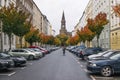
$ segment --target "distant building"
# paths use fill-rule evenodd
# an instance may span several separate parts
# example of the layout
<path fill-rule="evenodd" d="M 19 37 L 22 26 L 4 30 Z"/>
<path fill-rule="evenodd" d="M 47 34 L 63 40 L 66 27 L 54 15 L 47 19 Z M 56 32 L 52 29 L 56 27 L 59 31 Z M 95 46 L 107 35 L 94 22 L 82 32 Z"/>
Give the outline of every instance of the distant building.
<path fill-rule="evenodd" d="M 61 25 L 60 34 L 64 34 L 70 36 L 72 36 L 72 32 L 67 32 L 66 27 L 66 22 L 64 12 L 63 12 L 62 16 Z"/>

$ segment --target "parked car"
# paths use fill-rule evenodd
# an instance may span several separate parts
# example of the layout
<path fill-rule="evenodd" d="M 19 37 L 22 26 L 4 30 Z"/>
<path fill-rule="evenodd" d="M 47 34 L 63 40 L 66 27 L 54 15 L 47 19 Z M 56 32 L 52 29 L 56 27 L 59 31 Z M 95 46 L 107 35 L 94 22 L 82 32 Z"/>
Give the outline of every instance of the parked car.
<path fill-rule="evenodd" d="M 80 56 L 78 56 L 84 60 L 86 60 L 89 55 L 96 54 L 103 51 L 103 49 L 99 47 L 89 47 L 91 48 L 86 48 L 80 51 Z"/>
<path fill-rule="evenodd" d="M 49 51 L 44 48 L 37 46 L 30 46 L 27 48 L 36 48 L 41 50 L 45 52 L 44 53 L 45 55 L 49 53 Z"/>
<path fill-rule="evenodd" d="M 20 56 L 22 57 L 18 57 L 4 53 L 0 53 L 0 56 L 6 58 L 12 59 L 14 61 L 14 65 L 17 66 L 24 66 L 26 63 L 27 61 L 24 57 Z"/>
<path fill-rule="evenodd" d="M 35 51 L 35 52 L 39 52 L 41 56 L 42 57 L 46 56 L 45 55 L 44 51 L 41 50 L 37 48 L 29 48 L 31 49 Z"/>
<path fill-rule="evenodd" d="M 118 52 L 117 52 L 113 55 L 108 58 L 104 59 L 96 60 L 88 61 L 87 66 L 87 70 L 94 73 L 102 73 L 100 74 L 107 77 L 112 75 L 116 73 L 120 73 L 120 51 Z"/>
<path fill-rule="evenodd" d="M 93 54 L 87 57 L 89 58 L 86 59 L 90 60 L 94 60 L 92 59 L 98 58 L 105 54 L 106 54 L 111 51 L 113 50 L 106 50 L 108 51 L 104 51 L 97 54 Z"/>
<path fill-rule="evenodd" d="M 120 52 L 119 50 L 109 50 L 98 54 L 99 56 L 93 57 L 95 56 L 92 57 L 88 56 L 88 60 L 96 60 L 109 58 L 111 56 L 117 53 L 118 52 Z M 92 55 L 91 54 L 91 56 L 92 56 Z M 96 54 L 96 55 L 97 55 L 97 54 Z"/>
<path fill-rule="evenodd" d="M 7 70 L 14 68 L 12 67 L 14 67 L 14 63 L 12 59 L 4 57 L 0 55 L 0 70 L 8 69 Z"/>
<path fill-rule="evenodd" d="M 43 58 L 43 53 L 35 49 L 31 48 L 25 48 L 28 50 L 36 54 L 39 54 L 41 59 L 42 56 Z"/>
<path fill-rule="evenodd" d="M 15 49 L 10 51 L 7 53 L 14 56 L 18 56 L 18 57 L 22 56 L 29 60 L 39 59 L 41 55 L 39 53 L 35 53 L 29 50 L 25 49 Z"/>

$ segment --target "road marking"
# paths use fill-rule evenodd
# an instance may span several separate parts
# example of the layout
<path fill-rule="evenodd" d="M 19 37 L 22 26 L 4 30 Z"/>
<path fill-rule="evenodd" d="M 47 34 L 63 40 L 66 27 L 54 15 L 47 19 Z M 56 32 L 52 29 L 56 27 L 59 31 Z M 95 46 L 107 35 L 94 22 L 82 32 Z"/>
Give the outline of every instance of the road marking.
<path fill-rule="evenodd" d="M 91 74 L 90 78 L 91 76 L 92 80 L 96 80 Z"/>
<path fill-rule="evenodd" d="M 7 75 L 10 76 L 11 76 L 15 74 L 17 72 L 13 72 L 13 73 Z"/>
<path fill-rule="evenodd" d="M 29 65 L 32 65 L 34 63 L 29 63 Z"/>
<path fill-rule="evenodd" d="M 83 70 L 86 72 L 88 72 L 88 70 L 86 69 Z"/>
<path fill-rule="evenodd" d="M 79 65 L 82 67 L 83 67 L 83 65 Z"/>

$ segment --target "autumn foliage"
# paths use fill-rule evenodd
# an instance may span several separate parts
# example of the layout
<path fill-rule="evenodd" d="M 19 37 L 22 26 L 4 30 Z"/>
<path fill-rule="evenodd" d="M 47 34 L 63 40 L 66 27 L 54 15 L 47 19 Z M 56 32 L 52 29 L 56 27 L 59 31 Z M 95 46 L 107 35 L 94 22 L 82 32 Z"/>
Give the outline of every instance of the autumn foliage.
<path fill-rule="evenodd" d="M 115 13 L 120 17 L 120 4 L 117 5 L 112 7 Z"/>
<path fill-rule="evenodd" d="M 68 44 L 66 45 L 76 45 L 79 41 L 79 37 L 80 36 L 76 35 L 72 37 L 69 37 L 66 43 Z"/>
<path fill-rule="evenodd" d="M 85 27 L 80 30 L 77 31 L 77 33 L 80 39 L 80 41 L 84 42 L 87 41 L 91 41 L 93 39 L 94 35 L 94 33 L 89 29 L 87 25 Z"/>
<path fill-rule="evenodd" d="M 99 41 L 98 40 L 101 33 L 104 28 L 104 24 L 105 26 L 108 22 L 106 13 L 104 13 L 100 12 L 94 19 L 90 19 L 90 17 L 87 21 L 87 25 L 90 30 L 96 35 L 97 39 L 97 43 L 99 44 Z"/>

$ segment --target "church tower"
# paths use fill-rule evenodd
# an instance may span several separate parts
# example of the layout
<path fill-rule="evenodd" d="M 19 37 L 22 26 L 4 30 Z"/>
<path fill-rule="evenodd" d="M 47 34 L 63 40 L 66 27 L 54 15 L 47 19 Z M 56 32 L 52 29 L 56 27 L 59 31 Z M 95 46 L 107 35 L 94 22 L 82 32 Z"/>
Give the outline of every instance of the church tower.
<path fill-rule="evenodd" d="M 66 24 L 65 15 L 64 14 L 64 10 L 62 16 L 61 25 L 60 34 L 66 34 L 67 36 Z"/>

